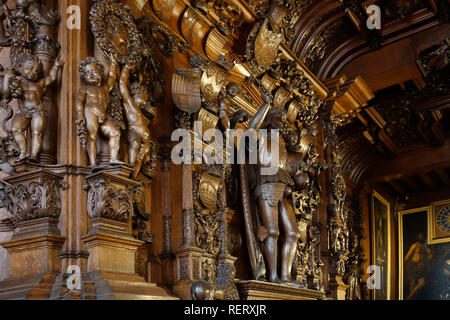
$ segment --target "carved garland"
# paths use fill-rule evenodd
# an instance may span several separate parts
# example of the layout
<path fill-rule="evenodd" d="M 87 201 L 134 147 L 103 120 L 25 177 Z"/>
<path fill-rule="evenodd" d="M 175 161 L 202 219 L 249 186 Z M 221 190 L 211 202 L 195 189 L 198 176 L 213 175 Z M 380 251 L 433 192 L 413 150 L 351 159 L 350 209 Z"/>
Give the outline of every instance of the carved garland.
<path fill-rule="evenodd" d="M 90 11 L 90 20 L 93 33 L 100 48 L 106 53 L 110 55 L 117 55 L 121 64 L 127 64 L 138 65 L 141 61 L 141 56 L 138 52 L 142 52 L 143 44 L 131 11 L 129 7 L 115 0 L 96 0 Z M 124 25 L 127 31 L 128 36 L 126 45 L 127 47 L 127 54 L 121 55 L 114 46 L 108 37 L 107 25 L 108 21 L 115 23 L 120 23 Z"/>

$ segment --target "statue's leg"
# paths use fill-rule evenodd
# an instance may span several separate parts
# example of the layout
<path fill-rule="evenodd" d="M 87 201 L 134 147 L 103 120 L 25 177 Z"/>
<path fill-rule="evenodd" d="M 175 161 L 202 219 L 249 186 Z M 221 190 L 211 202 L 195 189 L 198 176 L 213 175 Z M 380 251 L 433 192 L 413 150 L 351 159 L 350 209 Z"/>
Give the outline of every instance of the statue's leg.
<path fill-rule="evenodd" d="M 141 140 L 139 136 L 135 130 L 131 129 L 128 133 L 129 151 L 129 162 L 130 166 L 134 166 L 136 162 L 138 155 L 140 144 L 141 144 Z"/>
<path fill-rule="evenodd" d="M 280 203 L 280 207 L 281 223 L 285 237 L 282 249 L 281 280 L 284 282 L 291 282 L 291 273 L 293 261 L 294 260 L 298 241 L 300 237 L 300 232 L 297 226 L 297 224 L 294 211 L 287 199 L 283 198 Z"/>
<path fill-rule="evenodd" d="M 87 107 L 84 110 L 87 130 L 89 135 L 89 139 L 87 147 L 88 156 L 92 167 L 96 166 L 97 162 L 97 141 L 98 137 L 99 123 L 97 115 L 93 112 Z"/>
<path fill-rule="evenodd" d="M 136 178 L 142 166 L 143 162 L 144 159 L 149 152 L 151 147 L 151 142 L 149 138 L 147 136 L 147 139 L 143 140 L 140 146 L 138 155 L 136 163 L 134 167 L 135 169 L 133 173 L 133 178 Z"/>
<path fill-rule="evenodd" d="M 36 161 L 41 151 L 42 147 L 43 134 L 45 129 L 47 117 L 41 113 L 34 113 L 32 116 L 31 122 L 32 138 L 32 148 L 30 161 L 32 159 Z"/>
<path fill-rule="evenodd" d="M 264 243 L 264 252 L 267 263 L 268 271 L 268 279 L 270 282 L 279 283 L 281 282 L 277 274 L 277 251 L 278 253 L 277 243 L 279 235 L 278 216 L 278 206 L 273 207 L 269 204 L 268 200 L 264 200 L 260 195 L 258 198 L 258 203 L 260 210 L 262 222 L 267 231 L 267 237 Z"/>
<path fill-rule="evenodd" d="M 30 120 L 21 113 L 17 113 L 13 118 L 11 130 L 14 138 L 20 150 L 20 155 L 18 161 L 28 158 L 29 156 L 27 143 L 25 135 L 25 132 L 29 125 Z"/>
<path fill-rule="evenodd" d="M 120 129 L 116 127 L 112 121 L 107 120 L 104 123 L 101 127 L 101 130 L 103 134 L 109 138 L 110 159 L 110 163 L 122 163 L 118 158 L 119 151 L 120 147 Z"/>

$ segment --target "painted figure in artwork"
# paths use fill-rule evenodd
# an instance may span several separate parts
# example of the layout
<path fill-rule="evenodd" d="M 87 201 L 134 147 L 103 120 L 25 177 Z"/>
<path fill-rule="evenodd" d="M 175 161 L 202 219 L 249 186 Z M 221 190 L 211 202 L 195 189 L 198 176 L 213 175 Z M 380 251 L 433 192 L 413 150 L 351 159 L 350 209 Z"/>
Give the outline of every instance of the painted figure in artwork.
<path fill-rule="evenodd" d="M 416 298 L 416 296 L 420 291 L 426 284 L 426 276 L 429 270 L 429 262 L 432 257 L 432 253 L 429 247 L 425 243 L 425 237 L 423 233 L 419 233 L 417 237 L 417 241 L 413 244 L 412 244 L 404 258 L 405 262 L 405 269 L 409 285 L 409 294 L 406 300 L 410 300 Z"/>

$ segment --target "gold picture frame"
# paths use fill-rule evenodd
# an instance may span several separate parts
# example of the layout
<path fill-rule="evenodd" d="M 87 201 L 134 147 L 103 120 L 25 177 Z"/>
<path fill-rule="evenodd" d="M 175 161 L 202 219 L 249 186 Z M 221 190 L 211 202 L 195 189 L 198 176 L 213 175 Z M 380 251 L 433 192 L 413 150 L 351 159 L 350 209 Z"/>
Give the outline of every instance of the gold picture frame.
<path fill-rule="evenodd" d="M 386 244 L 383 246 L 386 251 L 384 255 L 385 255 L 385 261 L 383 264 L 386 270 L 386 276 L 384 284 L 386 288 L 386 295 L 385 299 L 390 301 L 391 297 L 391 287 L 390 283 L 391 277 L 391 239 L 390 232 L 391 234 L 390 211 L 390 204 L 385 198 L 375 191 L 374 190 L 371 199 L 371 222 L 373 227 L 371 232 L 372 242 L 372 252 L 371 254 L 372 264 L 376 265 L 381 260 L 377 256 L 380 248 L 376 248 L 377 240 L 377 235 L 384 230 L 377 230 L 377 213 L 375 209 L 375 202 L 378 201 L 386 207 L 385 219 L 386 221 L 385 232 L 385 236 Z M 376 289 L 372 293 L 373 300 L 377 300 L 377 293 Z"/>
<path fill-rule="evenodd" d="M 428 244 L 436 244 L 441 243 L 450 242 L 450 231 L 448 232 L 441 229 L 443 228 L 438 226 L 439 224 L 438 220 L 444 220 L 445 218 L 450 221 L 449 217 L 450 215 L 450 199 L 446 200 L 432 203 L 430 212 L 428 214 Z M 442 215 L 445 210 L 446 215 L 444 218 Z M 441 225 L 443 221 L 440 221 Z"/>
<path fill-rule="evenodd" d="M 426 218 L 427 224 L 429 225 L 428 221 L 430 216 L 431 206 L 426 206 L 407 210 L 399 211 L 398 214 L 398 247 L 399 267 L 399 300 L 403 300 L 404 290 L 403 291 L 404 285 L 404 244 L 403 240 L 404 236 L 403 231 L 404 233 L 403 226 L 403 217 L 408 214 L 415 213 L 426 212 L 427 217 Z M 428 233 L 429 228 L 428 225 L 425 229 Z"/>

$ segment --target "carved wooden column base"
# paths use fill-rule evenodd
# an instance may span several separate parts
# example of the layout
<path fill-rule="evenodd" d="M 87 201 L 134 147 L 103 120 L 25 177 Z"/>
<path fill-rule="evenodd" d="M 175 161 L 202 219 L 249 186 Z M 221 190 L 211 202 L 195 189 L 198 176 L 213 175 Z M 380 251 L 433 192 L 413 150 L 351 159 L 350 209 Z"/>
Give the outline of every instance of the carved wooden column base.
<path fill-rule="evenodd" d="M 128 178 L 133 169 L 126 166 L 116 166 L 106 168 L 87 176 L 85 189 L 88 193 L 87 209 L 91 222 L 91 226 L 87 234 L 81 238 L 85 245 L 89 254 L 87 266 L 88 283 L 93 282 L 95 289 L 95 299 L 130 299 L 134 300 L 147 299 L 175 299 L 163 289 L 152 283 L 148 283 L 143 277 L 138 275 L 136 262 L 139 249 L 144 245 L 144 241 L 137 240 L 132 236 L 130 224 L 134 201 L 133 194 L 143 184 Z"/>
<path fill-rule="evenodd" d="M 348 285 L 347 285 L 343 282 L 342 278 L 337 276 L 335 279 L 330 281 L 329 284 L 330 297 L 337 300 L 345 300 L 346 294 L 346 290 L 348 289 Z"/>
<path fill-rule="evenodd" d="M 159 258 L 161 262 L 161 271 L 159 274 L 161 275 L 161 279 L 162 283 L 168 286 L 169 286 L 173 285 L 174 281 L 174 269 L 175 255 L 170 253 L 166 254 L 163 254 L 159 256 Z"/>
<path fill-rule="evenodd" d="M 92 226 L 88 234 L 82 237 L 82 240 L 85 244 L 89 254 L 87 272 L 100 271 L 126 273 L 136 274 L 136 268 L 135 264 L 137 251 L 145 242 L 133 238 L 127 231 L 128 224 L 107 219 L 97 218 L 92 221 Z"/>
<path fill-rule="evenodd" d="M 48 299 L 54 282 L 57 275 L 61 270 L 61 265 L 58 256 L 65 240 L 60 234 L 57 226 L 58 220 L 46 217 L 38 219 L 20 222 L 11 240 L 0 244 L 8 251 L 10 258 L 9 279 L 0 282 L 0 300 L 13 299 Z"/>
<path fill-rule="evenodd" d="M 58 220 L 51 218 L 42 218 L 33 220 L 25 221 L 19 223 L 18 228 L 10 241 L 0 244 L 6 249 L 10 255 L 10 278 L 16 278 L 32 274 L 37 274 L 49 272 L 60 272 L 60 262 L 58 258 L 58 254 L 61 249 L 65 239 L 61 236 L 57 226 Z"/>
<path fill-rule="evenodd" d="M 190 291 L 192 283 L 196 281 L 201 279 L 202 269 L 202 258 L 205 253 L 202 249 L 195 247 L 182 247 L 176 252 L 175 267 L 175 276 L 176 282 L 172 289 L 174 294 L 182 299 L 187 300 L 191 300 L 191 295 Z"/>

